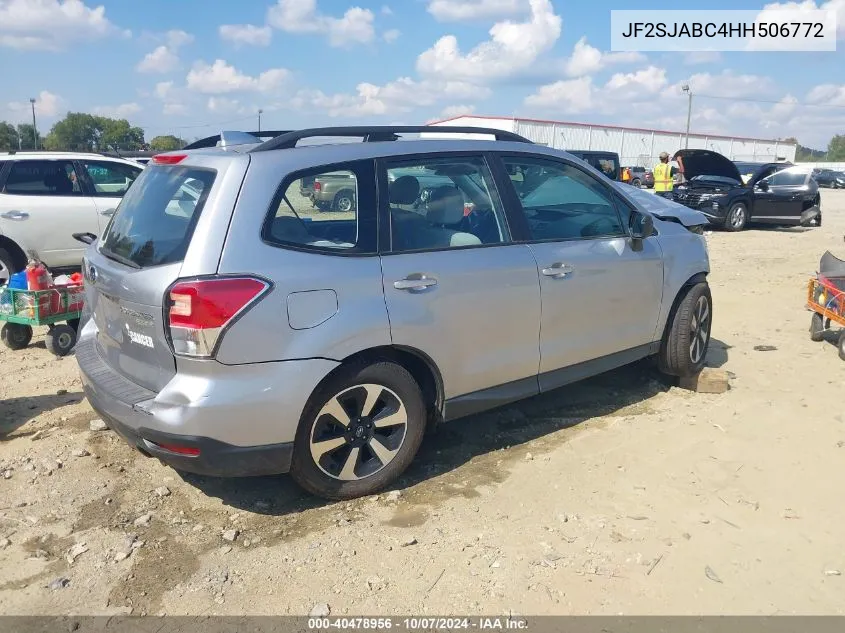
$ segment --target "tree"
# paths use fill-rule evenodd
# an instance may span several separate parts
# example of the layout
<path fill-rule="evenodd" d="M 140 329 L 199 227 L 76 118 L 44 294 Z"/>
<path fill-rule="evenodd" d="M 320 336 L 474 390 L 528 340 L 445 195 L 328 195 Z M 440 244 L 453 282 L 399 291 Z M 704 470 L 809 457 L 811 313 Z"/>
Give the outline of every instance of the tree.
<path fill-rule="evenodd" d="M 22 150 L 32 150 L 43 147 L 43 140 L 40 134 L 34 131 L 32 124 L 19 124 L 17 127 L 17 133 L 20 140 L 20 146 Z M 37 148 L 34 146 L 34 137 L 37 142 Z"/>
<path fill-rule="evenodd" d="M 159 151 L 163 152 L 168 151 L 172 151 L 180 149 L 187 144 L 184 140 L 172 135 L 164 135 L 162 136 L 157 136 L 152 139 L 149 144 L 152 151 Z"/>
<path fill-rule="evenodd" d="M 845 161 L 845 135 L 835 135 L 829 142 L 827 154 L 827 160 L 836 162 Z"/>
<path fill-rule="evenodd" d="M 144 144 L 144 134 L 143 129 L 136 127 L 132 127 L 126 119 L 112 119 L 105 117 L 94 117 L 97 128 L 100 134 L 99 139 L 97 144 L 100 149 L 110 149 L 139 150 Z"/>
<path fill-rule="evenodd" d="M 18 132 L 14 126 L 5 121 L 0 121 L 0 151 L 7 151 L 19 149 L 19 139 Z"/>
<path fill-rule="evenodd" d="M 126 119 L 115 119 L 83 113 L 68 113 L 66 117 L 54 125 L 45 140 L 44 144 L 47 149 L 78 151 L 102 151 L 111 149 L 126 150 L 137 150 L 144 146 L 144 136 L 143 129 L 136 127 L 132 127 Z"/>

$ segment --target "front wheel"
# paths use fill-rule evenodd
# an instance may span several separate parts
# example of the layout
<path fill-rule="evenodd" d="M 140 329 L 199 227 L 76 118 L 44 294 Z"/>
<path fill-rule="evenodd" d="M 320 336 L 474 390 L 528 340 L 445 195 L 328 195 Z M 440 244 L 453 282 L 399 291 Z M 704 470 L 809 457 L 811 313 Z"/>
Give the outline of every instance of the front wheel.
<path fill-rule="evenodd" d="M 10 350 L 17 351 L 26 348 L 32 340 L 33 334 L 32 326 L 14 323 L 5 323 L 0 331 L 0 338 L 5 346 Z"/>
<path fill-rule="evenodd" d="M 845 328 L 840 333 L 837 341 L 838 353 L 840 359 L 845 361 Z"/>
<path fill-rule="evenodd" d="M 419 449 L 426 426 L 427 412 L 420 388 L 408 371 L 399 365 L 385 361 L 362 367 L 351 366 L 340 371 L 313 394 L 304 412 L 295 439 L 291 475 L 298 484 L 312 494 L 332 500 L 348 499 L 375 493 L 391 483 L 408 467 Z"/>
<path fill-rule="evenodd" d="M 747 209 L 744 203 L 736 203 L 731 206 L 726 217 L 725 226 L 728 230 L 736 232 L 744 229 L 747 223 L 748 213 Z"/>
<path fill-rule="evenodd" d="M 819 342 L 823 340 L 825 327 L 824 320 L 821 314 L 813 312 L 811 319 L 811 322 L 809 330 L 811 340 L 815 342 Z"/>
<path fill-rule="evenodd" d="M 709 287 L 705 281 L 689 287 L 679 302 L 666 327 L 659 354 L 660 370 L 669 375 L 678 376 L 688 376 L 696 374 L 704 367 L 707 350 L 709 345 L 712 322 L 712 299 Z"/>
<path fill-rule="evenodd" d="M 641 182 L 639 179 L 635 179 L 631 181 L 631 185 L 637 188 L 641 188 L 642 186 Z"/>
<path fill-rule="evenodd" d="M 75 345 L 77 336 L 76 330 L 72 327 L 65 324 L 57 325 L 50 329 L 45 338 L 45 343 L 48 350 L 58 357 L 62 357 L 68 355 Z"/>

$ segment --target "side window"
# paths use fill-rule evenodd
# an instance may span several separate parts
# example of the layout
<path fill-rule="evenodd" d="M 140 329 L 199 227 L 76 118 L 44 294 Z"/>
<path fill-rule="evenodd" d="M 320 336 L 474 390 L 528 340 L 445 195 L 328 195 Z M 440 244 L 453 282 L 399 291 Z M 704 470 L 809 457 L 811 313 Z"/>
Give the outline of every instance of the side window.
<path fill-rule="evenodd" d="M 781 170 L 765 179 L 766 182 L 771 186 L 803 185 L 806 179 L 806 173 L 797 171 Z"/>
<path fill-rule="evenodd" d="M 83 165 L 93 185 L 95 196 L 112 197 L 122 197 L 141 172 L 141 169 L 128 165 L 110 162 L 84 161 Z"/>
<path fill-rule="evenodd" d="M 503 159 L 509 170 L 518 165 L 529 176 L 521 196 L 521 202 L 532 240 L 562 240 L 625 236 L 627 232 L 620 219 L 610 191 L 590 175 L 569 164 L 537 159 L 512 157 Z"/>
<path fill-rule="evenodd" d="M 399 252 L 498 244 L 509 240 L 501 204 L 493 184 L 492 176 L 483 157 L 455 157 L 451 158 L 424 158 L 408 161 L 385 161 L 389 191 L 389 205 L 392 251 Z"/>
<path fill-rule="evenodd" d="M 297 173 L 285 180 L 276 196 L 262 233 L 264 240 L 274 245 L 298 247 L 342 253 L 375 253 L 376 219 L 374 173 L 372 161 L 361 161 L 353 164 L 319 168 Z"/>
<path fill-rule="evenodd" d="M 81 195 L 81 190 L 76 173 L 71 162 L 67 161 L 28 160 L 13 162 L 4 187 L 4 193 L 18 195 L 47 196 L 68 196 Z"/>

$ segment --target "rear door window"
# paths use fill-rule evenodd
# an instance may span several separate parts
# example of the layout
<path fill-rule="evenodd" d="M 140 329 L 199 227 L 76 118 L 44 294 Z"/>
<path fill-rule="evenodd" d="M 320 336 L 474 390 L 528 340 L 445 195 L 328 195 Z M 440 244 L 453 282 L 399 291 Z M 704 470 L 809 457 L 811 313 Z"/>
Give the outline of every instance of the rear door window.
<path fill-rule="evenodd" d="M 150 166 L 143 170 L 136 183 L 123 198 L 107 230 L 100 249 L 103 255 L 133 267 L 141 268 L 178 262 L 183 260 L 197 221 L 201 213 L 216 175 L 215 170 L 186 167 L 160 166 Z"/>
<path fill-rule="evenodd" d="M 82 195 L 76 172 L 71 161 L 26 160 L 13 162 L 7 178 L 3 191 L 8 194 L 15 195 L 47 196 L 69 196 Z"/>
<path fill-rule="evenodd" d="M 141 172 L 142 168 L 115 162 L 99 161 L 83 161 L 82 164 L 88 175 L 93 186 L 93 195 L 100 197 L 122 197 Z"/>

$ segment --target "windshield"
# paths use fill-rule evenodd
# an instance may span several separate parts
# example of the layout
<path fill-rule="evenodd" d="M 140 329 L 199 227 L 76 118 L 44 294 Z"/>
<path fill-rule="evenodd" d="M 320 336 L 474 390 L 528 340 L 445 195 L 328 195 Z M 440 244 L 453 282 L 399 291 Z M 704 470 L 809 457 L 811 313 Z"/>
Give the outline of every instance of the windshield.
<path fill-rule="evenodd" d="M 183 259 L 195 226 L 216 174 L 213 170 L 182 167 L 149 166 L 144 170 L 124 197 L 104 235 L 100 251 L 104 255 L 131 266 L 140 268 L 177 262 Z"/>

